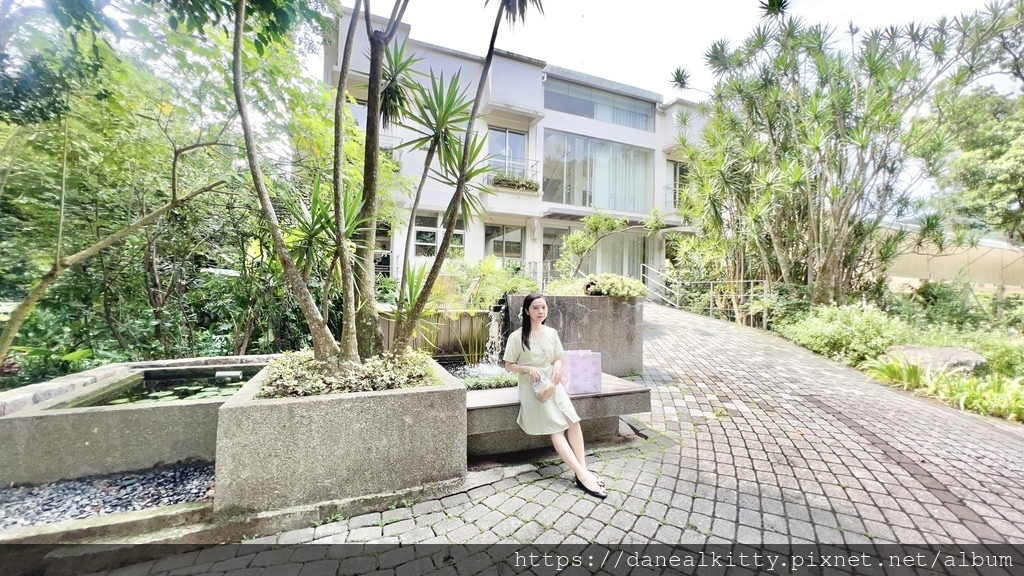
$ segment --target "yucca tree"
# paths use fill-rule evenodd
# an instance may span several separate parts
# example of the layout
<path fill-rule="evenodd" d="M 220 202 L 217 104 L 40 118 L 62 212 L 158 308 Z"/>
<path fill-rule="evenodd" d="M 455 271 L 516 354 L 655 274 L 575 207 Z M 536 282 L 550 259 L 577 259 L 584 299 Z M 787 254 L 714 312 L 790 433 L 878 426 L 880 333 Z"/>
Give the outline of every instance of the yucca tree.
<path fill-rule="evenodd" d="M 468 111 L 471 105 L 464 90 L 460 90 L 460 73 L 456 73 L 446 84 L 443 72 L 438 78 L 431 70 L 429 87 L 424 87 L 414 93 L 412 109 L 408 116 L 411 121 L 407 128 L 417 132 L 420 136 L 402 145 L 426 152 L 422 174 L 414 198 L 410 213 L 401 276 L 403 282 L 409 277 L 415 218 L 425 184 L 428 179 L 437 153 L 447 154 L 461 143 L 458 135 L 465 132 L 465 125 L 469 117 Z M 396 305 L 400 313 L 409 303 L 404 297 L 400 297 Z"/>
<path fill-rule="evenodd" d="M 711 203 L 705 211 L 690 211 L 709 230 L 723 230 L 736 263 L 733 280 L 753 278 L 750 268 L 739 269 L 752 253 L 771 279 L 807 284 L 815 302 L 840 301 L 865 279 L 866 261 L 891 248 L 883 224 L 903 216 L 910 206 L 912 187 L 926 174 L 914 172 L 911 162 L 934 153 L 936 132 L 909 128 L 911 119 L 922 108 L 939 81 L 960 89 L 979 73 L 978 48 L 1000 33 L 1002 19 L 991 13 L 966 16 L 928 26 L 914 24 L 863 33 L 851 28 L 850 50 L 838 50 L 839 38 L 831 29 L 781 15 L 785 3 L 768 3 L 774 12 L 735 50 L 722 40 L 710 46 L 705 60 L 719 80 L 707 104 L 711 116 L 699 143 L 688 142 L 694 178 L 685 203 L 693 207 Z"/>
<path fill-rule="evenodd" d="M 425 281 L 422 293 L 429 296 L 440 273 L 446 255 L 450 247 L 456 224 L 466 200 L 470 180 L 475 172 L 473 160 L 481 156 L 474 153 L 474 148 L 482 148 L 482 142 L 473 137 L 473 128 L 483 99 L 485 86 L 493 59 L 496 40 L 503 18 L 510 26 L 525 19 L 528 9 L 532 6 L 543 15 L 543 4 L 541 0 L 498 0 L 498 7 L 488 47 L 476 88 L 476 93 L 466 128 L 466 136 L 463 140 L 461 153 L 454 158 L 459 162 L 457 169 L 452 171 L 455 176 L 454 183 L 454 193 L 445 213 L 445 231 L 436 256 Z M 402 351 L 405 343 L 409 341 L 411 330 L 420 317 L 426 305 L 426 298 L 420 298 L 413 302 L 409 316 L 410 324 L 400 331 L 396 331 L 395 347 L 398 352 Z"/>

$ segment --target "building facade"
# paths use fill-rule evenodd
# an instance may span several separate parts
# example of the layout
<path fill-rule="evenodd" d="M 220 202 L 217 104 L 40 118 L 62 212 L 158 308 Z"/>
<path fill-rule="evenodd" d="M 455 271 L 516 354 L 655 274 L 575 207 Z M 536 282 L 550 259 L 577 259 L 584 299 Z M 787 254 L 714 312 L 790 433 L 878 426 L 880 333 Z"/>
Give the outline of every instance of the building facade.
<path fill-rule="evenodd" d="M 534 58 L 496 50 L 486 83 L 475 130 L 485 137 L 492 171 L 486 181 L 493 193 L 481 196 L 484 217 L 458 222 L 454 240 L 468 260 L 476 261 L 492 255 L 544 283 L 551 275 L 565 235 L 582 227 L 580 219 L 598 209 L 637 224 L 657 206 L 671 228 L 679 229 L 683 223 L 675 210 L 678 184 L 684 173 L 675 154 L 678 130 L 675 118 L 680 111 L 694 111 L 694 104 L 680 99 L 664 102 L 660 94 L 548 64 Z M 642 230 L 619 233 L 601 241 L 585 266 L 585 272 L 620 274 L 641 279 L 642 263 L 661 270 L 665 260 L 665 231 L 649 235 Z M 461 84 L 471 98 L 475 93 L 484 58 L 418 41 L 410 35 L 410 26 L 402 24 L 395 40 L 422 59 L 413 67 L 424 75 L 444 73 L 446 80 L 461 71 Z M 416 214 L 412 248 L 416 265 L 434 257 L 443 233 L 443 213 L 454 191 L 450 187 L 429 179 Z M 369 50 L 364 26 L 359 24 L 348 83 L 349 92 L 360 102 L 365 102 Z M 390 237 L 381 238 L 378 271 L 396 273 L 404 256 L 406 229 L 392 229 Z M 347 19 L 339 25 L 339 41 L 326 49 L 325 80 L 336 84 Z M 419 182 L 426 152 L 401 149 L 395 152 L 404 173 Z M 381 147 L 393 148 L 415 137 L 415 133 L 398 125 L 382 131 Z M 352 112 L 364 127 L 366 110 L 359 105 Z M 374 17 L 375 27 L 383 28 L 386 20 Z"/>

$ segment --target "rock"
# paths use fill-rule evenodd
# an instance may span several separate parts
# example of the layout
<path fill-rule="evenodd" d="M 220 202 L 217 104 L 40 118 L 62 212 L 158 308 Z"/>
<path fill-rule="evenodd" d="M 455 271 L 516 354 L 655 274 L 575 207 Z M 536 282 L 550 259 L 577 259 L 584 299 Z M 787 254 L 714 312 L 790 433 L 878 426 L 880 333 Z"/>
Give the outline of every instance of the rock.
<path fill-rule="evenodd" d="M 932 347 L 904 345 L 891 347 L 887 352 L 887 356 L 903 358 L 910 363 L 919 365 L 927 371 L 934 372 L 944 371 L 963 374 L 976 374 L 987 367 L 987 360 L 981 355 L 973 351 L 954 347 Z"/>

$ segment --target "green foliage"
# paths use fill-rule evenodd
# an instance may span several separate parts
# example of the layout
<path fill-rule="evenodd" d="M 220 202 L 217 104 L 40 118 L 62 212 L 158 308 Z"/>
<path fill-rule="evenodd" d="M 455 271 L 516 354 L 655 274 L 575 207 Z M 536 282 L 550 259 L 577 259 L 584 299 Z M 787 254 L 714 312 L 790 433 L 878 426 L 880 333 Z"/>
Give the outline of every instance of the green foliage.
<path fill-rule="evenodd" d="M 446 308 L 483 310 L 490 309 L 505 293 L 529 293 L 537 290 L 537 282 L 524 275 L 522 269 L 503 263 L 496 257 L 491 255 L 478 262 L 471 263 L 461 259 L 450 259 L 445 262 L 445 274 L 458 283 L 458 289 L 438 295 Z"/>
<path fill-rule="evenodd" d="M 536 192 L 539 190 L 539 184 L 534 180 L 518 174 L 510 172 L 497 172 L 491 176 L 491 183 L 496 186 L 500 186 L 517 190 Z"/>
<path fill-rule="evenodd" d="M 912 298 L 924 313 L 924 320 L 929 324 L 947 324 L 961 328 L 976 326 L 988 317 L 976 301 L 972 300 L 973 293 L 965 280 L 957 283 L 935 282 L 926 282 L 916 289 Z"/>
<path fill-rule="evenodd" d="M 545 285 L 544 294 L 555 296 L 578 296 L 586 294 L 585 287 L 589 280 L 586 278 L 560 278 L 549 282 Z"/>
<path fill-rule="evenodd" d="M 915 158 L 933 166 L 939 149 L 934 133 L 909 126 L 906 117 L 927 103 L 927 86 L 945 78 L 954 94 L 985 69 L 976 62 L 978 52 L 1007 28 L 1004 22 L 989 17 L 969 17 L 952 27 L 947 20 L 928 26 L 895 27 L 862 32 L 853 25 L 845 40 L 831 28 L 788 17 L 779 10 L 737 46 L 718 41 L 706 52 L 706 62 L 719 80 L 701 111 L 709 119 L 697 140 L 683 133 L 678 140 L 689 171 L 689 183 L 680 192 L 680 213 L 727 255 L 720 270 L 728 280 L 767 279 L 791 284 L 807 278 L 814 303 L 843 302 L 848 294 L 882 274 L 894 255 L 890 234 L 881 224 L 905 216 L 913 200 L 905 182 L 914 178 Z"/>
<path fill-rule="evenodd" d="M 938 209 L 949 212 L 961 222 L 983 233 L 996 232 L 1017 241 L 1024 240 L 1024 137 L 1024 100 L 1014 95 L 1001 95 L 991 88 L 980 88 L 960 98 L 952 98 L 944 94 L 937 97 L 941 112 L 936 112 L 929 121 L 929 126 L 948 132 L 948 139 L 941 152 L 946 155 L 940 168 L 944 168 L 948 159 L 948 170 L 940 171 L 940 194 L 929 202 Z"/>
<path fill-rule="evenodd" d="M 492 376 L 483 376 L 479 377 L 463 378 L 462 381 L 468 390 L 481 390 L 507 388 L 513 388 L 518 386 L 518 376 L 510 373 L 505 373 Z"/>
<path fill-rule="evenodd" d="M 665 226 L 665 221 L 656 207 L 644 222 L 637 226 L 629 226 L 627 219 L 614 217 L 598 209 L 592 214 L 582 218 L 581 222 L 585 227 L 581 230 L 576 230 L 562 238 L 562 251 L 561 256 L 555 264 L 555 269 L 563 275 L 576 276 L 582 268 L 593 250 L 602 239 L 614 234 L 637 228 L 644 229 L 651 233 L 661 229 Z"/>
<path fill-rule="evenodd" d="M 875 360 L 866 362 L 863 367 L 869 375 L 881 381 L 926 394 L 944 401 L 961 409 L 1015 421 L 1024 421 L 1024 385 L 1020 376 L 1012 378 L 1001 374 L 990 374 L 983 376 L 966 376 L 954 373 L 927 374 L 917 365 L 900 358 L 886 360 Z"/>
<path fill-rule="evenodd" d="M 595 276 L 589 276 L 584 288 L 587 295 L 604 295 L 624 299 L 641 298 L 647 296 L 647 288 L 643 283 L 635 279 L 615 274 L 605 274 Z"/>
<path fill-rule="evenodd" d="M 773 329 L 784 337 L 810 350 L 850 366 L 856 366 L 868 359 L 877 358 L 893 345 L 904 342 L 911 327 L 899 320 L 892 318 L 873 306 L 863 307 L 855 305 L 840 306 L 816 306 L 805 316 L 790 323 L 778 324 Z"/>
<path fill-rule="evenodd" d="M 398 279 L 378 273 L 375 283 L 376 297 L 377 302 L 388 304 L 393 304 L 397 302 L 399 291 L 399 284 Z"/>
<path fill-rule="evenodd" d="M 368 359 L 363 363 L 346 363 L 341 373 L 336 375 L 327 374 L 323 366 L 315 360 L 311 349 L 298 352 L 287 352 L 268 366 L 269 374 L 257 398 L 274 398 L 304 396 L 350 392 L 361 392 L 387 390 L 432 385 L 437 385 L 439 381 L 430 367 L 429 356 L 421 351 L 412 351 L 400 357 L 388 352 Z"/>

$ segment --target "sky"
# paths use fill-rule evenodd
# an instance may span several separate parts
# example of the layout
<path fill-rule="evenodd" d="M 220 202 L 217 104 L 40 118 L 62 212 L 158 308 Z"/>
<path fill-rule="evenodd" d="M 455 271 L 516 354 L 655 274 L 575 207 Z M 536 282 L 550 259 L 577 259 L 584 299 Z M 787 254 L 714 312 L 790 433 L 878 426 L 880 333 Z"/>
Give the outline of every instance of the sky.
<path fill-rule="evenodd" d="M 713 77 L 704 64 L 703 53 L 716 40 L 725 39 L 735 46 L 745 38 L 760 21 L 759 0 L 634 0 L 627 2 L 604 0 L 544 0 L 544 15 L 531 10 L 524 21 L 511 30 L 503 23 L 495 47 L 541 60 L 553 65 L 624 83 L 662 94 L 667 101 L 679 96 L 699 102 L 713 85 Z M 812 23 L 826 23 L 845 33 L 851 21 L 863 30 L 914 21 L 930 23 L 942 15 L 952 16 L 984 8 L 985 0 L 790 0 L 790 13 Z M 414 39 L 482 56 L 486 50 L 498 3 L 492 0 L 484 7 L 484 0 L 411 0 L 403 19 L 410 27 Z M 679 92 L 668 82 L 672 71 L 679 66 L 687 70 L 695 90 Z M 378 0 L 372 4 L 374 14 L 389 16 L 393 1 Z M 343 5 L 352 6 L 352 0 L 344 0 Z"/>

